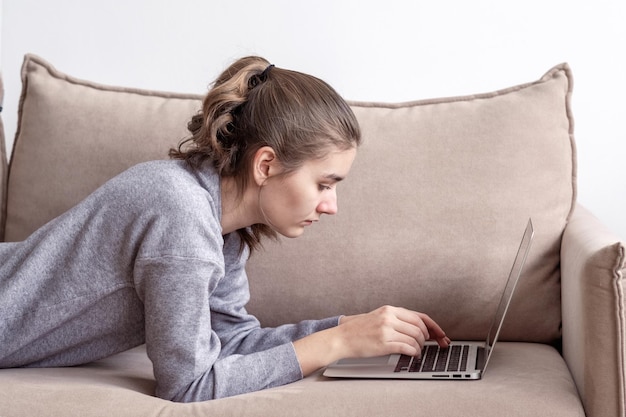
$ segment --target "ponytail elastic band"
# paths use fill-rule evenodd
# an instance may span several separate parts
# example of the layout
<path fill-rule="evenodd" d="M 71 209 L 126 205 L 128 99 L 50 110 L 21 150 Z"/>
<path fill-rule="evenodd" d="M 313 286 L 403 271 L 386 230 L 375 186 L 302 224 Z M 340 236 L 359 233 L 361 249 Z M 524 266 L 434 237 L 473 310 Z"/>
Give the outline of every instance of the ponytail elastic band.
<path fill-rule="evenodd" d="M 274 64 L 269 64 L 265 69 L 260 75 L 261 80 L 264 82 L 269 72 L 274 66 Z"/>
<path fill-rule="evenodd" d="M 251 89 L 255 88 L 255 87 L 261 83 L 265 82 L 269 73 L 269 72 L 274 66 L 275 65 L 271 64 L 263 70 L 260 74 L 256 74 L 251 77 L 250 78 L 248 82 L 248 88 Z"/>

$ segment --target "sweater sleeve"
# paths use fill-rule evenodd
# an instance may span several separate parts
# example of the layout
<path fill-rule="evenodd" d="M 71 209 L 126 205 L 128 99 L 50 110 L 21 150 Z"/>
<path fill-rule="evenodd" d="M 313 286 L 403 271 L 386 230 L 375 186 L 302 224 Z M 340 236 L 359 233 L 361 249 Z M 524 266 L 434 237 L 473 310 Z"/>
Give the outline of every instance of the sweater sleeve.
<path fill-rule="evenodd" d="M 279 345 L 292 342 L 315 332 L 330 328 L 338 325 L 339 317 L 332 317 L 321 320 L 308 320 L 295 324 L 287 324 L 274 328 L 262 328 L 258 320 L 252 315 L 247 312 L 245 307 L 250 298 L 248 280 L 245 270 L 245 259 L 247 259 L 247 250 L 239 254 L 239 239 L 235 236 L 231 235 L 226 237 L 224 246 L 225 272 L 226 279 L 221 280 L 213 292 L 211 297 L 212 323 L 214 330 L 219 334 L 222 344 L 222 355 L 239 354 L 247 354 L 269 349 Z"/>
<path fill-rule="evenodd" d="M 147 353 L 153 363 L 154 372 L 157 383 L 157 397 L 182 402 L 201 401 L 225 397 L 282 385 L 301 379 L 302 373 L 291 341 L 310 333 L 333 325 L 334 320 L 304 322 L 300 324 L 284 326 L 274 329 L 261 329 L 255 318 L 249 315 L 231 315 L 226 318 L 223 313 L 213 312 L 210 304 L 214 301 L 219 310 L 232 301 L 235 310 L 239 310 L 236 293 L 241 294 L 236 287 L 227 292 L 236 299 L 223 299 L 219 297 L 219 283 L 224 274 L 222 265 L 204 260 L 171 256 L 137 259 L 135 270 L 139 283 L 137 291 L 144 304 Z"/>

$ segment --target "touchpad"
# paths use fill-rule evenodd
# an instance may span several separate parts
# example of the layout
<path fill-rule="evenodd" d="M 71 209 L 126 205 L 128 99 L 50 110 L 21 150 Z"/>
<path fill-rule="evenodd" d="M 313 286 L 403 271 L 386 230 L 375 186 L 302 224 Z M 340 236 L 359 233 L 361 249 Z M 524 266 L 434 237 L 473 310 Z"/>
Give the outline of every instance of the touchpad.
<path fill-rule="evenodd" d="M 389 361 L 389 355 L 383 356 L 367 358 L 350 358 L 342 359 L 337 362 L 338 365 L 387 365 Z"/>

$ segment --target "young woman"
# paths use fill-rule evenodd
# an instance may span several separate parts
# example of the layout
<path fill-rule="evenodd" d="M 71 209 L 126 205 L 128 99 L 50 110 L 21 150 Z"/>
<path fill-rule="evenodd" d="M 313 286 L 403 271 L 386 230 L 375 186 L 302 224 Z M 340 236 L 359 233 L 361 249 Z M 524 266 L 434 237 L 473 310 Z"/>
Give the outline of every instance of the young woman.
<path fill-rule="evenodd" d="M 446 346 L 449 341 L 442 329 L 425 314 L 387 306 L 364 315 L 336 317 L 273 328 L 261 328 L 258 321 L 244 310 L 250 293 L 244 268 L 250 252 L 258 247 L 263 237 L 281 235 L 295 238 L 324 214 L 337 213 L 336 184 L 347 176 L 360 142 L 360 129 L 350 108 L 329 85 L 314 77 L 276 67 L 259 57 L 246 57 L 235 62 L 220 75 L 205 98 L 202 111 L 189 122 L 191 138 L 170 152 L 173 160 L 142 163 L 112 179 L 71 210 L 45 225 L 23 242 L 0 243 L 0 367 L 71 366 L 96 360 L 145 343 L 157 381 L 157 396 L 176 401 L 200 401 L 243 393 L 293 382 L 340 358 L 373 356 L 394 353 L 416 355 L 429 337 Z"/>

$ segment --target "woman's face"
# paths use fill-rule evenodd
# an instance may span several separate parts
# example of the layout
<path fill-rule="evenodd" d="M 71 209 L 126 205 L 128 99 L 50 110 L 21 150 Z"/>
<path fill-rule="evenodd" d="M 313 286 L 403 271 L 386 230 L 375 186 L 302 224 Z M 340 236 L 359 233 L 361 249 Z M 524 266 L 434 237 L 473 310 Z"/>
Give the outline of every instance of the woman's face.
<path fill-rule="evenodd" d="M 337 183 L 347 176 L 356 155 L 356 148 L 346 150 L 337 150 L 329 153 L 325 158 L 307 161 L 297 170 L 285 176 L 280 175 L 269 178 L 264 184 L 259 192 L 259 204 L 267 225 L 271 227 L 277 232 L 287 237 L 297 237 L 303 233 L 305 227 L 317 222 L 322 214 L 336 214 L 338 209 L 336 188 Z"/>

